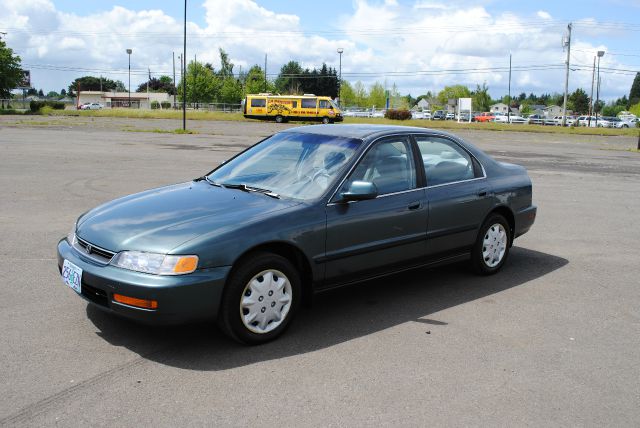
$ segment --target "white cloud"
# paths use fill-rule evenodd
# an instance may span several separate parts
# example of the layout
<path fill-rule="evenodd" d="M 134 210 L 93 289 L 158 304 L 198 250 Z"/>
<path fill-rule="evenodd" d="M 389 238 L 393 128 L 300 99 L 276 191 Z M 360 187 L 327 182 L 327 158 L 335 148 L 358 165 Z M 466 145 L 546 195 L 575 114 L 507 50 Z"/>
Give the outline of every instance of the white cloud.
<path fill-rule="evenodd" d="M 480 69 L 508 66 L 509 51 L 513 53 L 513 73 L 512 92 L 562 92 L 564 82 L 564 70 L 531 71 L 517 70 L 518 67 L 545 64 L 563 64 L 564 58 L 560 42 L 565 25 L 555 25 L 549 13 L 542 10 L 530 17 L 508 12 L 493 14 L 478 1 L 473 7 L 464 2 L 418 0 L 409 5 L 391 1 L 354 0 L 351 13 L 341 15 L 337 25 L 315 35 L 304 31 L 299 16 L 273 12 L 251 0 L 204 0 L 205 26 L 189 23 L 187 56 L 219 65 L 218 48 L 223 47 L 236 65 L 245 68 L 264 62 L 264 54 L 268 53 L 269 73 L 274 73 L 288 60 L 297 60 L 305 67 L 318 67 L 324 62 L 337 68 L 337 47 L 345 48 L 342 58 L 343 77 L 352 82 L 361 78 L 366 85 L 386 79 L 390 87 L 395 81 L 402 92 L 417 95 L 449 84 L 462 83 L 474 88 L 476 83 L 487 82 L 494 97 L 506 93 L 507 71 L 486 73 Z M 125 49 L 132 48 L 132 87 L 147 79 L 146 69 L 171 75 L 173 51 L 178 55 L 182 49 L 182 23 L 159 9 L 138 12 L 122 7 L 84 16 L 60 12 L 50 0 L 0 0 L 0 29 L 8 28 L 8 44 L 20 54 L 25 64 L 43 64 L 90 69 L 114 79 L 126 80 L 127 56 Z M 32 80 L 37 87 L 58 90 L 87 71 L 68 72 L 32 69 Z M 614 32 L 591 25 L 580 30 L 581 37 L 574 40 L 576 50 L 571 64 L 589 64 L 596 49 L 607 49 L 589 42 L 592 33 Z M 609 91 L 616 96 L 627 93 L 632 77 L 603 77 L 603 93 Z M 395 75 L 391 72 L 450 70 L 477 69 L 470 74 Z M 590 87 L 591 74 L 586 71 L 576 71 L 571 74 L 571 87 Z M 607 67 L 618 67 L 614 56 L 606 57 Z M 531 25 L 541 19 L 549 21 L 546 25 Z M 356 75 L 352 73 L 381 73 L 374 75 Z"/>

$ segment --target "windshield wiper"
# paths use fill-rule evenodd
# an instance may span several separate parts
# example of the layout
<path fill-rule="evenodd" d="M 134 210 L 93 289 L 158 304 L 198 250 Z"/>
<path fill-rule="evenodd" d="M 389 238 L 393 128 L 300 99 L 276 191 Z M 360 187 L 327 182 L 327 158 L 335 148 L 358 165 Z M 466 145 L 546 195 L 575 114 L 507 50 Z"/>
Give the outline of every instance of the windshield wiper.
<path fill-rule="evenodd" d="M 249 186 L 245 184 L 227 183 L 220 183 L 223 187 L 231 189 L 238 189 L 247 192 L 254 192 L 261 193 L 265 195 L 273 198 L 280 199 L 279 195 L 267 189 L 264 189 L 252 186 Z"/>
<path fill-rule="evenodd" d="M 194 182 L 205 181 L 214 186 L 221 187 L 221 185 L 211 180 L 210 180 L 208 176 L 202 176 L 193 180 Z"/>

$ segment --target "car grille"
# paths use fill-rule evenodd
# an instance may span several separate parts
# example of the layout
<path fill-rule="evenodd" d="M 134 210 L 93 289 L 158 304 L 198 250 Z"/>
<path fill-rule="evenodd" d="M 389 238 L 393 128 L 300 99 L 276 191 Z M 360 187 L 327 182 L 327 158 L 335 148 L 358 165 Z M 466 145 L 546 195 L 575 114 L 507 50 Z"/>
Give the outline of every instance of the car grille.
<path fill-rule="evenodd" d="M 73 246 L 78 251 L 85 256 L 99 263 L 104 264 L 108 264 L 116 253 L 100 247 L 98 247 L 80 238 L 76 234 L 76 241 Z"/>

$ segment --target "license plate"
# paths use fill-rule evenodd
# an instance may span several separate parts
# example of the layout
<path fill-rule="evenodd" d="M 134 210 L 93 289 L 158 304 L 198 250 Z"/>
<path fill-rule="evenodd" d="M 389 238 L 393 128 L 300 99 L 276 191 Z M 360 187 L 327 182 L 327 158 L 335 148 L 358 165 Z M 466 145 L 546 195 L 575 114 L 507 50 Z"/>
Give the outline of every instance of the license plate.
<path fill-rule="evenodd" d="M 81 293 L 81 287 L 82 269 L 74 264 L 67 260 L 64 260 L 61 276 L 62 275 L 63 282 L 78 293 Z"/>

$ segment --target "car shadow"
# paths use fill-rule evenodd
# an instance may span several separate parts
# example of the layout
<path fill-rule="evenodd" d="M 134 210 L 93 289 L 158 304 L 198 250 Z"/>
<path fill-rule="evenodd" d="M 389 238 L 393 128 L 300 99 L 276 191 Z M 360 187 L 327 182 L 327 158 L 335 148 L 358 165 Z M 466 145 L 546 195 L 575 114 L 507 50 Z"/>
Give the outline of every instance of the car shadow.
<path fill-rule="evenodd" d="M 146 326 L 111 315 L 91 306 L 87 306 L 87 315 L 98 330 L 97 334 L 113 346 L 123 346 L 145 358 L 165 365 L 194 370 L 222 370 L 314 351 L 355 339 L 407 322 L 419 322 L 425 324 L 425 329 L 446 328 L 447 320 L 430 319 L 428 315 L 519 286 L 534 286 L 533 281 L 566 265 L 569 261 L 557 256 L 519 247 L 513 247 L 507 264 L 500 273 L 487 277 L 475 276 L 464 263 L 429 269 L 421 269 L 315 295 L 312 308 L 303 308 L 286 333 L 274 342 L 250 348 L 236 343 L 219 332 L 214 323 L 194 324 L 168 327 Z"/>

